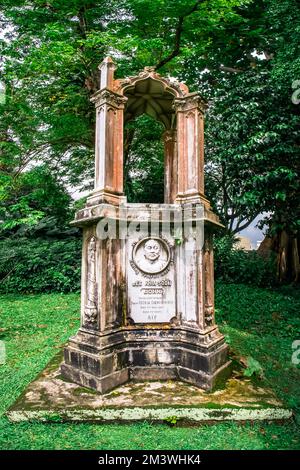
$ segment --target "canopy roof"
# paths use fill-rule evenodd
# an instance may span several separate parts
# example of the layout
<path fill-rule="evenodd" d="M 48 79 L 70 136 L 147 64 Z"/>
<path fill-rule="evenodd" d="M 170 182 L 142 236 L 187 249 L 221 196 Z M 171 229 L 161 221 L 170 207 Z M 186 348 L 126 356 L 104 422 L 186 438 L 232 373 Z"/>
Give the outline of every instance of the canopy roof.
<path fill-rule="evenodd" d="M 162 77 L 151 67 L 145 67 L 144 71 L 137 76 L 128 78 L 121 80 L 116 80 L 116 91 L 128 98 L 125 109 L 125 122 L 133 119 L 145 113 L 150 116 L 163 123 L 167 129 L 171 128 L 175 117 L 175 111 L 173 107 L 175 98 L 183 98 L 188 92 L 188 88 L 182 83 L 177 82 L 176 80 Z"/>

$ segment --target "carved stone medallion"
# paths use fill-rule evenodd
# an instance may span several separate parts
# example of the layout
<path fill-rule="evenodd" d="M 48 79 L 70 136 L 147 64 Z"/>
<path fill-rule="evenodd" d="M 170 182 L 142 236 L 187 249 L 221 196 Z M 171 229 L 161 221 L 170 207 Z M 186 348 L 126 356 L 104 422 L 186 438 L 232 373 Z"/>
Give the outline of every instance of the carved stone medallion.
<path fill-rule="evenodd" d="M 130 240 L 128 244 L 128 257 L 127 280 L 128 278 L 127 289 L 128 298 L 127 306 L 128 318 L 130 322 L 137 323 L 169 323 L 176 315 L 175 287 L 174 266 L 171 250 L 173 250 L 168 241 L 158 237 L 144 237 L 137 240 Z"/>
<path fill-rule="evenodd" d="M 139 241 L 135 246 L 133 250 L 132 258 L 135 265 L 139 270 L 146 274 L 158 274 L 164 271 L 168 266 L 170 262 L 170 250 L 168 244 L 164 240 L 157 238 L 146 238 Z"/>

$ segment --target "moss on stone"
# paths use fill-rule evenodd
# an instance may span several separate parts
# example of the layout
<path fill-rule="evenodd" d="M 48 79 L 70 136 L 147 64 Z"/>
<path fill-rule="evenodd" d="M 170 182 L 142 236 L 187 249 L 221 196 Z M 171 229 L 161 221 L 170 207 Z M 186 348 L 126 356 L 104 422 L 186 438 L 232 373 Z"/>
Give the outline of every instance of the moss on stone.
<path fill-rule="evenodd" d="M 99 393 L 96 390 L 84 387 L 78 387 L 73 390 L 73 394 L 76 396 L 84 395 L 85 394 L 89 394 L 96 395 Z"/>

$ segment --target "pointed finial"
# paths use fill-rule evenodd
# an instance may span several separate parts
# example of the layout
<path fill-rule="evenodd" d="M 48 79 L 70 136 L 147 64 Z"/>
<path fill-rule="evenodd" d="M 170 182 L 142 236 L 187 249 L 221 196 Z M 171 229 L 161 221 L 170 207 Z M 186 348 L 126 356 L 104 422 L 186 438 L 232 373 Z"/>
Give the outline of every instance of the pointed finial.
<path fill-rule="evenodd" d="M 113 63 L 113 61 L 111 57 L 109 56 L 105 57 L 105 58 L 102 63 Z"/>
<path fill-rule="evenodd" d="M 150 73 L 154 73 L 156 71 L 156 67 L 154 66 L 145 66 L 144 69 L 145 72 Z"/>
<path fill-rule="evenodd" d="M 114 76 L 114 72 L 116 69 L 116 67 L 111 57 L 107 56 L 102 62 L 99 66 L 98 68 L 100 71 L 100 89 L 107 88 L 112 89 L 113 87 Z"/>

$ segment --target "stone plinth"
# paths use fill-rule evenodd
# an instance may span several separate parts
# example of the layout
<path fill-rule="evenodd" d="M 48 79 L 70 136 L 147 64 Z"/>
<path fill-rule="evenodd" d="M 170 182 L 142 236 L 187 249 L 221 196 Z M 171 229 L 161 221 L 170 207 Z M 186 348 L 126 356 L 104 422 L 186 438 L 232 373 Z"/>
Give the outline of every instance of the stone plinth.
<path fill-rule="evenodd" d="M 293 413 L 284 407 L 270 390 L 253 384 L 250 379 L 233 377 L 226 382 L 226 387 L 220 388 L 212 393 L 207 393 L 196 387 L 183 382 L 170 380 L 162 382 L 154 381 L 132 382 L 119 387 L 108 393 L 102 394 L 64 380 L 57 368 L 61 355 L 54 360 L 36 380 L 31 383 L 7 413 L 9 420 L 19 422 L 31 420 L 45 422 L 81 421 L 86 422 L 127 422 L 148 420 L 152 422 L 176 422 L 188 423 L 224 421 L 261 421 L 266 420 L 279 421 L 291 419 Z"/>
<path fill-rule="evenodd" d="M 127 204 L 118 208 L 107 204 L 84 209 L 77 216 L 75 224 L 83 227 L 84 242 L 81 327 L 77 335 L 69 341 L 61 368 L 62 374 L 67 378 L 86 387 L 90 387 L 102 393 L 131 379 L 140 380 L 149 379 L 153 380 L 174 379 L 184 380 L 210 391 L 219 379 L 228 376 L 230 372 L 230 362 L 227 358 L 228 348 L 215 323 L 213 291 L 212 228 L 217 225 L 213 214 L 204 206 L 192 205 L 187 209 L 180 205 L 143 205 Z M 119 238 L 103 238 L 100 232 L 103 225 L 111 234 L 118 233 Z M 132 230 L 138 226 L 139 230 Z"/>

